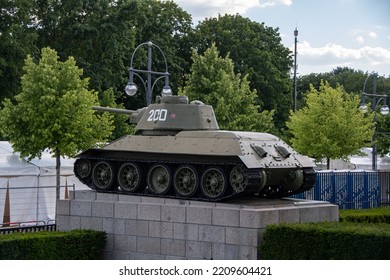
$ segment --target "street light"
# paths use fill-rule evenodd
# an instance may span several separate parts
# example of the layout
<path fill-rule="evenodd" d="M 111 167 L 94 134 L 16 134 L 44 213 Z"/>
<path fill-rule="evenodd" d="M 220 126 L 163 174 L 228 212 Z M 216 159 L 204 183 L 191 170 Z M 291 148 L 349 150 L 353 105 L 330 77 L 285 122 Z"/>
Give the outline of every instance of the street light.
<path fill-rule="evenodd" d="M 298 32 L 297 28 L 295 28 L 294 33 L 295 38 L 294 42 L 294 72 L 293 77 L 294 95 L 294 107 L 293 109 L 294 113 L 296 111 L 297 103 L 297 82 L 296 78 L 297 64 L 297 40 Z"/>
<path fill-rule="evenodd" d="M 156 84 L 156 82 L 162 78 L 165 78 L 165 83 L 161 93 L 163 95 L 172 95 L 172 91 L 169 85 L 169 76 L 167 62 L 165 55 L 159 46 L 158 46 L 150 41 L 141 44 L 137 46 L 132 55 L 130 63 L 129 76 L 129 80 L 125 88 L 126 95 L 133 96 L 137 93 L 138 89 L 137 85 L 133 82 L 134 74 L 141 80 L 145 90 L 146 94 L 146 102 L 148 107 L 152 102 L 152 97 L 153 89 Z M 139 48 L 146 45 L 147 45 L 148 49 L 148 63 L 147 70 L 135 69 L 133 67 L 133 63 L 134 57 L 136 53 Z M 152 50 L 153 46 L 157 48 L 163 56 L 165 64 L 165 72 L 152 71 Z M 145 81 L 140 74 L 147 74 L 147 80 Z M 152 85 L 152 75 L 157 76 Z"/>
<path fill-rule="evenodd" d="M 376 81 L 377 79 L 377 73 L 373 73 L 369 75 L 368 76 L 364 83 L 362 93 L 362 102 L 360 106 L 360 109 L 365 112 L 368 111 L 368 107 L 366 103 L 366 97 L 371 97 L 373 98 L 372 109 L 374 112 L 374 117 L 373 121 L 375 125 L 375 128 L 374 133 L 372 137 L 372 170 L 377 170 L 377 161 L 376 142 L 375 144 L 376 138 L 376 132 L 377 128 L 376 123 L 376 115 L 377 109 L 381 101 L 383 104 L 380 109 L 380 113 L 383 115 L 387 115 L 389 112 L 389 108 L 387 104 L 387 95 L 381 95 L 376 93 L 377 85 Z M 365 90 L 366 84 L 370 76 L 373 76 L 373 93 L 371 94 L 365 92 Z M 376 99 L 379 97 L 378 101 Z"/>

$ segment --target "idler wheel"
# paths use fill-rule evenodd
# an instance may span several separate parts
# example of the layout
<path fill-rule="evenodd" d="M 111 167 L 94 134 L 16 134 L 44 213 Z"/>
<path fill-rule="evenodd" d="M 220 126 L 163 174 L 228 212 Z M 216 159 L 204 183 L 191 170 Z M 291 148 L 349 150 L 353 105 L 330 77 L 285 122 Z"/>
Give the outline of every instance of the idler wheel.
<path fill-rule="evenodd" d="M 185 166 L 180 166 L 176 171 L 174 177 L 174 188 L 175 190 L 180 196 L 185 197 L 189 197 L 193 196 L 196 192 L 198 188 L 199 183 L 197 171 L 196 170 L 193 166 L 189 165 L 183 165 Z"/>
<path fill-rule="evenodd" d="M 148 186 L 151 192 L 155 194 L 166 194 L 169 190 L 171 182 L 171 173 L 168 166 L 161 164 L 156 164 L 149 170 L 147 178 Z"/>
<path fill-rule="evenodd" d="M 85 159 L 77 159 L 74 165 L 75 167 L 75 173 L 82 179 L 86 178 L 86 177 L 90 176 L 92 168 L 91 163 L 89 160 Z"/>
<path fill-rule="evenodd" d="M 97 163 L 93 169 L 92 174 L 92 179 L 93 183 L 97 189 L 102 190 L 108 190 L 112 188 L 114 182 L 114 178 L 113 173 L 114 175 L 113 169 L 110 163 L 102 161 L 102 162 Z"/>
<path fill-rule="evenodd" d="M 230 185 L 231 183 L 233 189 L 236 193 L 243 192 L 247 186 L 248 184 L 248 177 L 247 172 L 244 166 L 242 165 L 237 165 L 231 170 L 230 175 Z"/>
<path fill-rule="evenodd" d="M 201 182 L 201 190 L 204 196 L 211 199 L 217 199 L 222 197 L 226 191 L 227 187 L 227 179 L 225 173 L 222 168 L 216 167 L 209 167 L 203 174 Z"/>
<path fill-rule="evenodd" d="M 143 175 L 140 168 L 137 164 L 133 163 L 124 163 L 120 168 L 118 174 L 118 183 L 120 187 L 123 191 L 133 193 L 138 191 L 142 191 L 145 187 L 143 176 Z"/>

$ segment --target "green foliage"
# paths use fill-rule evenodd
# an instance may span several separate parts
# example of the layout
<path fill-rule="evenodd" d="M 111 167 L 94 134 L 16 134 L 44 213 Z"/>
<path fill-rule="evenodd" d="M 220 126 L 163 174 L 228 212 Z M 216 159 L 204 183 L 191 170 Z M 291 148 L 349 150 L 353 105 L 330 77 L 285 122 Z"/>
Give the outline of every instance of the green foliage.
<path fill-rule="evenodd" d="M 360 259 L 367 260 L 386 260 L 390 258 L 390 228 L 388 224 L 371 224 L 327 222 L 321 223 L 293 224 L 284 224 L 267 226 L 263 236 L 263 240 L 260 249 L 261 254 L 263 259 L 268 259 L 291 260 L 295 259 L 306 260 L 312 259 L 323 260 L 356 260 Z"/>
<path fill-rule="evenodd" d="M 381 115 L 381 114 L 377 112 L 376 115 L 377 130 L 376 133 L 377 153 L 383 156 L 390 152 L 390 115 Z"/>
<path fill-rule="evenodd" d="M 192 47 L 202 53 L 214 43 L 215 43 L 223 58 L 229 54 L 229 58 L 234 62 L 235 73 L 240 73 L 244 76 L 248 75 L 251 90 L 256 90 L 257 95 L 256 104 L 261 106 L 262 109 L 270 111 L 275 109 L 275 124 L 278 129 L 283 128 L 288 116 L 289 109 L 292 107 L 292 85 L 290 77 L 290 72 L 292 65 L 292 59 L 290 50 L 283 46 L 278 30 L 267 26 L 263 23 L 254 22 L 237 14 L 235 15 L 229 15 L 219 16 L 215 18 L 207 18 L 196 26 L 195 30 L 190 34 L 189 38 Z"/>
<path fill-rule="evenodd" d="M 298 151 L 320 160 L 324 158 L 331 159 L 345 158 L 353 154 L 358 154 L 361 148 L 367 145 L 371 140 L 374 131 L 372 122 L 373 114 L 371 113 L 364 114 L 359 110 L 360 98 L 356 96 L 352 96 L 346 93 L 342 86 L 338 86 L 334 89 L 326 82 L 321 82 L 319 89 L 317 91 L 312 85 L 310 92 L 307 96 L 306 106 L 296 112 L 291 112 L 289 121 L 286 124 L 293 136 L 291 140 L 293 147 Z"/>
<path fill-rule="evenodd" d="M 0 132 L 9 139 L 15 151 L 19 152 L 24 157 L 40 157 L 43 150 L 47 148 L 63 156 L 73 157 L 79 150 L 86 149 L 105 139 L 109 136 L 112 129 L 110 116 L 106 114 L 98 115 L 92 111 L 91 107 L 98 104 L 98 98 L 96 93 L 88 89 L 88 79 L 81 79 L 82 71 L 75 64 L 75 60 L 71 57 L 64 62 L 58 61 L 57 52 L 46 47 L 42 52 L 42 57 L 36 65 L 30 55 L 27 59 L 24 69 L 26 73 L 22 78 L 22 92 L 15 96 L 15 104 L 8 98 L 3 103 L 4 107 L 0 112 Z"/>
<path fill-rule="evenodd" d="M 85 230 L 75 230 L 67 232 L 46 232 L 44 231 L 32 233 L 16 233 L 0 235 L 0 259 L 5 260 L 94 260 L 101 259 L 106 240 L 106 233 L 101 231 Z"/>
<path fill-rule="evenodd" d="M 256 92 L 251 90 L 246 76 L 241 79 L 241 75 L 234 73 L 234 65 L 232 61 L 229 57 L 223 58 L 219 57 L 219 52 L 214 44 L 202 55 L 194 52 L 191 73 L 188 77 L 188 81 L 180 94 L 188 96 L 190 100 L 200 100 L 205 103 L 213 106 L 217 120 L 221 129 L 231 130 L 262 131 L 269 131 L 273 128 L 272 119 L 272 112 L 264 111 L 260 113 L 257 106 L 255 104 Z"/>
<path fill-rule="evenodd" d="M 119 138 L 124 135 L 133 134 L 134 134 L 135 130 L 135 125 L 130 125 L 129 122 L 129 117 L 128 115 L 118 114 L 114 114 L 112 115 L 113 119 L 113 124 L 115 128 L 112 132 L 112 133 L 108 140 L 114 140 Z M 107 107 L 124 109 L 124 108 L 123 104 L 117 104 L 115 100 L 114 93 L 113 89 L 109 89 L 105 91 L 104 91 L 101 98 L 100 99 L 100 105 L 104 107 Z"/>
<path fill-rule="evenodd" d="M 34 3 L 30 0 L 15 0 L 17 1 L 0 0 L 0 84 L 0 102 L 2 102 L 4 98 L 11 98 L 20 90 L 20 78 L 22 74 L 22 67 L 27 54 L 36 52 L 37 50 L 35 44 L 38 37 L 34 29 L 31 24 L 31 19 L 34 12 Z"/>
<path fill-rule="evenodd" d="M 382 207 L 380 208 L 362 209 L 344 210 L 340 210 L 340 221 L 344 222 L 348 222 L 371 223 L 385 223 L 390 224 L 390 207 Z"/>

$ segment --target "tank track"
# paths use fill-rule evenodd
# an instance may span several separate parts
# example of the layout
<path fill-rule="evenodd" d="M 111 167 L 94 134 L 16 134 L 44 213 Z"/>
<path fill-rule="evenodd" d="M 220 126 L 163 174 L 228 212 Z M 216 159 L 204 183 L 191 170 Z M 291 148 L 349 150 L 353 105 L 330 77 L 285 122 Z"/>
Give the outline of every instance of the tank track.
<path fill-rule="evenodd" d="M 229 174 L 234 167 L 241 164 L 238 158 L 228 158 L 224 157 L 219 160 L 217 157 L 201 159 L 189 156 L 184 159 L 156 158 L 133 155 L 131 158 L 123 153 L 119 156 L 114 153 L 110 153 L 113 157 L 108 157 L 105 153 L 100 157 L 93 157 L 89 155 L 80 155 L 78 160 L 88 160 L 92 161 L 94 166 L 99 162 L 106 162 L 115 167 L 115 177 L 118 169 L 123 163 L 132 162 L 141 165 L 150 167 L 157 164 L 166 165 L 172 170 L 176 169 L 178 166 L 189 165 L 196 166 L 198 170 L 203 170 L 197 174 L 198 181 L 202 177 L 202 173 L 208 168 L 213 167 L 224 171 L 224 176 L 227 181 L 227 189 L 222 194 L 215 197 L 208 197 L 203 194 L 200 185 L 196 192 L 191 196 L 183 196 L 176 193 L 171 183 L 170 190 L 163 193 L 158 193 L 152 192 L 146 181 L 146 177 L 141 181 L 145 186 L 141 186 L 139 191 L 131 192 L 124 191 L 117 183 L 115 178 L 114 181 L 114 187 L 106 189 L 102 189 L 96 188 L 90 176 L 82 178 L 77 170 L 76 162 L 74 171 L 76 176 L 79 180 L 90 188 L 98 192 L 131 195 L 170 198 L 179 198 L 191 200 L 210 201 L 216 202 L 226 200 L 234 197 L 251 196 L 270 198 L 281 198 L 303 192 L 312 188 L 315 184 L 315 179 L 316 175 L 314 169 L 311 168 L 303 169 L 304 175 L 304 182 L 300 188 L 293 192 L 285 190 L 278 186 L 266 187 L 258 192 L 258 187 L 261 180 L 261 169 L 249 169 L 245 168 L 246 175 L 245 190 L 234 190 L 229 182 Z M 172 171 L 170 175 L 172 179 L 174 175 Z M 145 177 L 148 172 L 143 172 Z"/>

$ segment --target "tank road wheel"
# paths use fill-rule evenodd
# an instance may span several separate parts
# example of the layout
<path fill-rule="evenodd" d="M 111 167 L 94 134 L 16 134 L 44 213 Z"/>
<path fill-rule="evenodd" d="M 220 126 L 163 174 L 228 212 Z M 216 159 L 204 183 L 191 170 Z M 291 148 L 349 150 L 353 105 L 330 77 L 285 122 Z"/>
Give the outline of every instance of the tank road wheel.
<path fill-rule="evenodd" d="M 242 192 L 244 191 L 248 184 L 248 177 L 247 172 L 244 166 L 242 165 L 237 165 L 231 170 L 230 175 L 230 182 L 234 191 L 237 193 Z"/>
<path fill-rule="evenodd" d="M 196 192 L 198 188 L 199 183 L 198 182 L 198 175 L 196 170 L 193 166 L 189 165 L 183 165 L 178 168 L 175 173 L 174 178 L 174 188 L 175 190 L 180 196 L 185 197 L 189 197 L 193 196 Z"/>
<path fill-rule="evenodd" d="M 143 191 L 143 190 L 145 186 L 143 178 L 143 175 L 140 168 L 137 164 L 131 163 L 125 163 L 119 168 L 118 175 L 118 183 L 121 189 L 126 192 L 134 193 L 138 191 Z"/>
<path fill-rule="evenodd" d="M 226 176 L 224 172 L 221 168 L 217 167 L 209 167 L 203 174 L 201 182 L 201 190 L 204 195 L 208 198 L 213 199 L 217 199 L 223 196 L 227 188 L 227 180 Z"/>
<path fill-rule="evenodd" d="M 169 189 L 171 182 L 171 173 L 168 166 L 161 164 L 156 164 L 149 170 L 147 178 L 148 186 L 151 192 L 155 194 L 166 194 L 169 190 Z"/>
<path fill-rule="evenodd" d="M 75 170 L 74 170 L 76 174 L 77 175 L 82 179 L 83 179 L 89 176 L 91 173 L 92 168 L 91 163 L 89 160 L 85 159 L 77 159 L 74 165 L 75 166 Z"/>
<path fill-rule="evenodd" d="M 92 179 L 94 186 L 95 184 L 96 189 L 103 190 L 108 190 L 112 188 L 114 181 L 114 174 L 112 166 L 107 162 L 102 161 L 97 163 L 93 169 L 92 174 Z"/>

